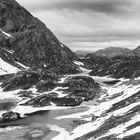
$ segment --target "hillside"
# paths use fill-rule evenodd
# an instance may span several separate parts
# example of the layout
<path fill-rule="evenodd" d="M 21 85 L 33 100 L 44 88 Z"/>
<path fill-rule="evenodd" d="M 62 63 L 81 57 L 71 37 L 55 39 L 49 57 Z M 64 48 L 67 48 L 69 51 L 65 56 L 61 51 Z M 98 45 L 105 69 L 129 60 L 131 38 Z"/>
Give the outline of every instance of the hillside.
<path fill-rule="evenodd" d="M 77 55 L 73 52 L 59 41 L 53 33 L 37 18 L 33 16 L 25 9 L 16 2 L 17 1 L 11 0 L 1 0 L 0 3 L 1 7 L 0 8 L 0 17 L 1 15 L 0 22 L 0 54 L 1 59 L 3 59 L 7 62 L 19 68 L 20 66 L 16 63 L 20 63 L 26 67 L 28 67 L 32 70 L 46 71 L 47 70 L 52 69 L 49 71 L 55 72 L 55 67 L 61 67 L 59 66 L 65 67 L 70 70 L 65 71 L 67 74 L 70 71 L 74 71 L 77 72 L 76 67 L 73 63 L 73 61 L 77 59 Z"/>

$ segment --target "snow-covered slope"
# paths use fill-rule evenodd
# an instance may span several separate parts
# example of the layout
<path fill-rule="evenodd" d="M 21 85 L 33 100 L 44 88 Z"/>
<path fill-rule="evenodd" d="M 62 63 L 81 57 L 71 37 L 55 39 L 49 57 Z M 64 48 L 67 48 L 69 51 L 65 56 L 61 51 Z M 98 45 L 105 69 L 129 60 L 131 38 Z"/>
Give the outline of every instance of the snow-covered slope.
<path fill-rule="evenodd" d="M 100 99 L 99 97 L 100 103 L 97 105 L 90 105 L 88 111 L 81 113 L 76 113 L 71 115 L 61 116 L 57 117 L 58 120 L 66 118 L 76 118 L 88 120 L 93 120 L 88 123 L 87 123 L 77 127 L 77 128 L 73 130 L 67 139 L 68 140 L 119 140 L 123 139 L 127 140 L 127 138 L 130 140 L 132 137 L 132 140 L 137 140 L 133 137 L 137 137 L 135 136 L 140 133 L 139 125 L 139 121 L 140 113 L 139 115 L 140 102 L 139 95 L 140 85 L 138 84 L 134 85 L 132 84 L 128 84 L 129 82 L 128 81 L 120 84 L 116 86 L 110 87 L 104 87 L 105 91 L 106 89 L 106 94 L 101 95 Z M 88 116 L 86 118 L 82 117 L 84 116 Z M 94 116 L 91 119 L 90 116 Z"/>
<path fill-rule="evenodd" d="M 0 58 L 0 75 L 6 74 L 15 73 L 20 70 L 18 68 L 11 65 Z"/>

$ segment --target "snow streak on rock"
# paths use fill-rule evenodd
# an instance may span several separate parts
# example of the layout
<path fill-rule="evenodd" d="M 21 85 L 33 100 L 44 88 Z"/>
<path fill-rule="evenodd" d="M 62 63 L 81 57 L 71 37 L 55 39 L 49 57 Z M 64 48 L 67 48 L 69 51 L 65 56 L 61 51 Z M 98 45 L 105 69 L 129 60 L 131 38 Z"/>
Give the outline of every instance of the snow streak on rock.
<path fill-rule="evenodd" d="M 5 32 L 1 29 L 0 30 L 1 32 L 8 37 L 11 37 L 11 35 Z"/>
<path fill-rule="evenodd" d="M 74 61 L 75 64 L 79 66 L 83 66 L 84 64 L 82 62 L 78 61 Z"/>

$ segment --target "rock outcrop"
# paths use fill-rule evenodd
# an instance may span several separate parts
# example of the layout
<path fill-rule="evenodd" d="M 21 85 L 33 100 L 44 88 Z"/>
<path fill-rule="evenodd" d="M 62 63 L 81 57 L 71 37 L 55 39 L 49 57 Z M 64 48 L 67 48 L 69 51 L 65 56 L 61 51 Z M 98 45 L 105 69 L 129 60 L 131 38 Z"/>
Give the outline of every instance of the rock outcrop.
<path fill-rule="evenodd" d="M 30 72 L 20 72 L 15 75 L 9 79 L 6 79 L 1 85 L 1 86 L 3 89 L 3 91 L 10 91 L 18 89 L 28 89 L 35 85 L 39 80 L 39 78 L 42 76 L 38 73 L 36 72 L 32 72 L 28 71 Z"/>
<path fill-rule="evenodd" d="M 7 112 L 3 114 L 2 115 L 2 120 L 5 121 L 13 121 L 17 120 L 21 118 L 19 113 L 14 112 L 10 111 Z"/>
<path fill-rule="evenodd" d="M 85 101 L 88 101 L 93 99 L 97 97 L 100 91 L 100 85 L 94 81 L 91 77 L 85 76 L 74 76 L 76 77 L 71 77 L 65 80 L 65 81 L 62 86 L 62 87 L 66 88 L 68 88 L 63 90 L 65 94 L 68 94 L 73 96 L 80 97 Z"/>
<path fill-rule="evenodd" d="M 34 86 L 35 86 L 35 88 L 39 91 L 37 92 L 42 92 L 51 90 L 57 86 L 58 77 L 60 76 L 47 74 L 43 75 L 41 73 L 34 71 L 21 71 L 16 74 L 0 76 L 1 86 L 4 92 L 5 91 L 13 91 L 18 89 L 27 90 Z"/>
<path fill-rule="evenodd" d="M 97 97 L 100 91 L 100 85 L 94 81 L 91 77 L 85 76 L 75 76 L 73 77 L 67 78 L 64 83 L 59 85 L 60 86 L 62 86 L 62 90 L 61 88 L 60 90 L 64 96 L 63 97 L 59 97 L 57 93 L 53 92 L 46 94 L 40 95 L 36 97 L 31 99 L 22 105 L 28 105 L 36 107 L 49 106 L 53 104 L 55 104 L 58 106 L 77 106 L 81 104 L 82 102 L 92 100 Z M 50 86 L 45 86 L 43 89 L 42 87 L 43 91 L 45 87 L 47 88 Z"/>
<path fill-rule="evenodd" d="M 57 94 L 55 93 L 49 93 L 51 94 L 46 94 L 38 96 L 30 100 L 23 104 L 21 105 L 29 105 L 35 107 L 40 107 L 49 106 L 53 104 L 56 104 L 58 106 L 76 106 L 80 105 L 83 101 L 83 99 L 82 98 L 70 95 L 68 95 L 64 97 L 57 97 Z"/>

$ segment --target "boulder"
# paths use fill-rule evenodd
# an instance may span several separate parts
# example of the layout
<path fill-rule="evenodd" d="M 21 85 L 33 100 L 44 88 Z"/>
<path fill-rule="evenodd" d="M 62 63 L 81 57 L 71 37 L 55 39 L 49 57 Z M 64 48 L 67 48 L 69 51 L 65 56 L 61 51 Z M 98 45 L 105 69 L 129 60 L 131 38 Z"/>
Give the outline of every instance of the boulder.
<path fill-rule="evenodd" d="M 2 113 L 2 117 L 3 121 L 13 121 L 17 120 L 21 118 L 19 113 L 14 112 L 10 111 L 7 112 L 3 114 Z"/>
<path fill-rule="evenodd" d="M 50 106 L 51 104 L 51 96 L 50 96 L 46 94 L 44 95 L 40 95 L 34 98 L 33 98 L 25 103 L 21 105 L 29 105 L 35 107 L 39 107 Z"/>

